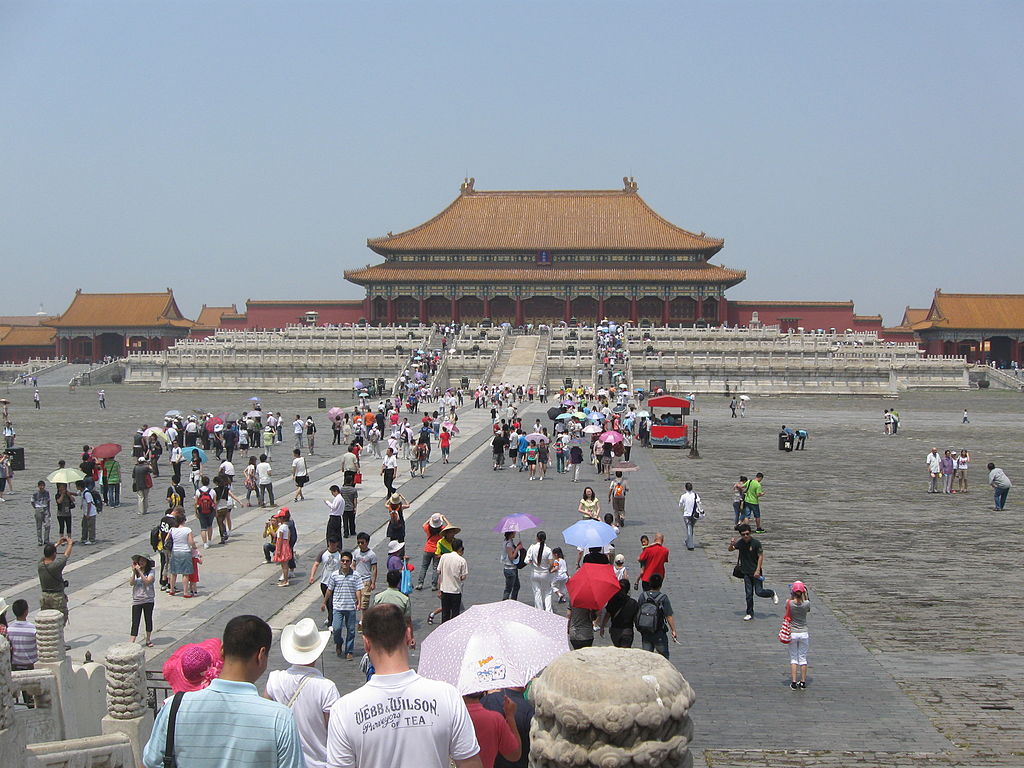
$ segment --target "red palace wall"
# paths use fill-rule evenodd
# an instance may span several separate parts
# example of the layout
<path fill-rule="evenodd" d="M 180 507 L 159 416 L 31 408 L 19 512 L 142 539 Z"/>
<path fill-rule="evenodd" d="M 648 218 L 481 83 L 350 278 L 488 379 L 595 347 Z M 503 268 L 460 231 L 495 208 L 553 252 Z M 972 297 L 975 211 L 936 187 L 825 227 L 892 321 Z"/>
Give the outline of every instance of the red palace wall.
<path fill-rule="evenodd" d="M 255 303 L 247 303 L 245 320 L 240 326 L 223 322 L 222 327 L 238 327 L 250 329 L 277 329 L 296 324 L 304 324 L 306 312 L 313 311 L 319 313 L 315 325 L 334 325 L 355 323 L 366 317 L 364 301 L 342 301 L 326 303 L 318 302 L 296 302 L 265 304 Z"/>
<path fill-rule="evenodd" d="M 33 358 L 43 359 L 52 358 L 54 354 L 54 344 L 46 344 L 48 345 L 26 346 L 10 346 L 0 347 L 0 363 L 6 362 L 13 363 L 23 363 Z"/>
<path fill-rule="evenodd" d="M 794 303 L 790 304 L 771 302 L 729 302 L 727 312 L 729 326 L 747 326 L 751 323 L 753 312 L 757 312 L 759 322 L 763 325 L 779 325 L 783 331 L 802 326 L 805 330 L 826 329 L 835 328 L 839 333 L 849 329 L 867 331 L 873 330 L 881 331 L 881 321 L 874 317 L 859 317 L 855 315 L 853 303 Z"/>

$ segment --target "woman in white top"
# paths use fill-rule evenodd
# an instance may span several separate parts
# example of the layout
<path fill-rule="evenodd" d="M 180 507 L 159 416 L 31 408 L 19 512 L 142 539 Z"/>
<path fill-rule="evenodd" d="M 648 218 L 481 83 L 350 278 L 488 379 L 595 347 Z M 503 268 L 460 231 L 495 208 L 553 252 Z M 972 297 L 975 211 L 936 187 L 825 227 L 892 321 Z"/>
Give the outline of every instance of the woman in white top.
<path fill-rule="evenodd" d="M 551 548 L 546 546 L 546 535 L 545 531 L 538 531 L 536 543 L 527 550 L 527 562 L 532 568 L 532 576 L 535 608 L 552 612 L 552 580 L 553 576 L 551 569 L 553 556 Z"/>
<path fill-rule="evenodd" d="M 970 463 L 970 456 L 967 450 L 964 449 L 960 451 L 955 463 L 955 471 L 958 482 L 958 492 L 968 492 L 967 473 Z"/>
<path fill-rule="evenodd" d="M 192 551 L 195 547 L 195 543 L 191 529 L 184 525 L 184 516 L 176 517 L 177 525 L 169 530 L 165 542 L 165 549 L 171 549 L 170 572 L 170 580 L 168 595 L 172 596 L 176 595 L 176 583 L 178 575 L 186 576 L 193 573 Z M 183 589 L 187 597 L 191 596 L 187 580 L 183 578 Z"/>
<path fill-rule="evenodd" d="M 304 500 L 303 487 L 309 480 L 308 471 L 305 459 L 302 457 L 300 449 L 293 449 L 292 476 L 295 487 L 295 491 L 293 501 Z"/>

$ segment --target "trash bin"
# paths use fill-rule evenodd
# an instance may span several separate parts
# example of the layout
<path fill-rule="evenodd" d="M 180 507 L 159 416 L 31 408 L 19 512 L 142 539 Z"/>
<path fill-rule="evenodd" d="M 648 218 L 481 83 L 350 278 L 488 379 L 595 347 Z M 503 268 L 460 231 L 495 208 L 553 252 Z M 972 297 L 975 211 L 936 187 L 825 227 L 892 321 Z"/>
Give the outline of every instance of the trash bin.
<path fill-rule="evenodd" d="M 24 448 L 20 447 L 13 447 L 5 449 L 4 453 L 10 457 L 9 466 L 12 471 L 25 471 L 25 465 Z"/>
<path fill-rule="evenodd" d="M 780 432 L 778 438 L 778 449 L 781 451 L 793 451 L 793 440 L 792 436 L 785 432 Z"/>
<path fill-rule="evenodd" d="M 317 400 L 317 407 L 320 409 L 327 409 L 327 398 L 323 397 L 319 397 Z"/>

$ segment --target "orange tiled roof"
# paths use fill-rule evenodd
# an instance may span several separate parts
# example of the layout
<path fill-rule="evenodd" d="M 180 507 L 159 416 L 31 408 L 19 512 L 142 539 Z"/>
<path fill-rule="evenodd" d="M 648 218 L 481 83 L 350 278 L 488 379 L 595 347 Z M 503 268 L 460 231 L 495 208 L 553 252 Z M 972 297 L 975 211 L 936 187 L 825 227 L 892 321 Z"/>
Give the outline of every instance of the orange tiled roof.
<path fill-rule="evenodd" d="M 53 346 L 56 331 L 52 328 L 36 325 L 34 326 L 17 326 L 0 328 L 0 346 L 8 347 L 19 346 Z"/>
<path fill-rule="evenodd" d="M 172 290 L 159 293 L 83 293 L 78 289 L 71 304 L 63 314 L 56 318 L 45 322 L 44 325 L 52 327 L 164 327 L 189 328 L 194 326 L 193 322 L 183 317 L 175 302 Z"/>
<path fill-rule="evenodd" d="M 927 319 L 928 314 L 930 310 L 927 308 L 912 308 L 907 306 L 902 321 L 899 327 L 910 327 Z"/>
<path fill-rule="evenodd" d="M 230 306 L 222 307 L 210 307 L 204 304 L 198 317 L 195 322 L 196 326 L 211 328 L 219 327 L 222 316 L 226 314 L 237 314 L 237 308 L 234 304 Z"/>
<path fill-rule="evenodd" d="M 367 240 L 368 246 L 380 255 L 432 251 L 505 251 L 528 252 L 543 250 L 600 251 L 677 251 L 715 253 L 724 246 L 724 240 L 690 232 L 674 225 L 653 211 L 636 192 L 636 183 L 627 178 L 624 190 L 518 191 L 476 191 L 469 179 L 463 186 L 461 194 L 445 209 L 423 224 L 400 233 Z"/>
<path fill-rule="evenodd" d="M 0 326 L 37 326 L 46 320 L 52 319 L 52 317 L 47 315 L 31 315 L 27 316 L 0 316 Z"/>
<path fill-rule="evenodd" d="M 664 283 L 669 282 L 705 282 L 730 286 L 741 282 L 746 276 L 745 272 L 703 262 L 655 263 L 624 263 L 620 266 L 610 266 L 605 262 L 555 264 L 551 266 L 496 266 L 492 263 L 470 263 L 425 265 L 412 262 L 390 262 L 362 269 L 345 271 L 345 278 L 357 284 L 397 282 L 464 283 L 619 283 L 635 281 Z"/>
<path fill-rule="evenodd" d="M 1018 330 L 1024 328 L 1024 294 L 946 294 L 937 289 L 926 319 L 913 324 L 914 330 L 939 329 Z"/>

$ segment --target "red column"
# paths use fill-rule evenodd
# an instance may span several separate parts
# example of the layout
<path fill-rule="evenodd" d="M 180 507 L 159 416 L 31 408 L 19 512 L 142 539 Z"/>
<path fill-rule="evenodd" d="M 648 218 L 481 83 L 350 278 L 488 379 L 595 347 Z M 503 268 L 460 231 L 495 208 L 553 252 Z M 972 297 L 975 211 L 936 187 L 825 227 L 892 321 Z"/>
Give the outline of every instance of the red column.
<path fill-rule="evenodd" d="M 485 318 L 491 319 L 491 313 L 490 298 L 485 296 L 483 299 L 483 313 Z"/>
<path fill-rule="evenodd" d="M 669 301 L 667 298 L 663 298 L 662 317 L 662 324 L 667 326 L 670 320 L 669 307 Z"/>
<path fill-rule="evenodd" d="M 459 314 L 458 302 L 457 298 L 453 296 L 451 299 L 451 317 L 452 321 L 457 323 L 460 321 Z"/>
<path fill-rule="evenodd" d="M 723 325 L 727 320 L 727 304 L 724 295 L 719 297 L 717 307 L 717 320 L 719 325 Z"/>
<path fill-rule="evenodd" d="M 1010 357 L 1011 361 L 1015 361 L 1020 362 L 1020 344 L 1019 340 L 1011 339 L 1010 346 Z"/>
<path fill-rule="evenodd" d="M 638 313 L 638 301 L 634 296 L 630 302 L 630 320 L 633 324 L 637 324 L 639 322 Z"/>
<path fill-rule="evenodd" d="M 418 306 L 419 322 L 424 325 L 428 322 L 427 318 L 426 299 L 420 297 Z"/>
<path fill-rule="evenodd" d="M 375 319 L 371 317 L 372 308 L 371 298 L 368 293 L 363 302 L 363 315 L 365 320 L 369 323 Z"/>
<path fill-rule="evenodd" d="M 394 298 L 390 297 L 387 300 L 387 323 L 392 324 L 396 323 L 395 304 Z"/>
<path fill-rule="evenodd" d="M 521 326 L 525 324 L 522 299 L 518 297 L 515 300 L 515 326 Z"/>
<path fill-rule="evenodd" d="M 97 349 L 97 338 L 94 332 L 91 337 L 92 342 L 91 351 L 91 356 L 92 362 L 98 362 Z"/>
<path fill-rule="evenodd" d="M 605 319 L 605 301 L 603 296 L 598 299 L 598 313 L 597 321 L 600 322 Z"/>
<path fill-rule="evenodd" d="M 566 323 L 570 322 L 572 316 L 571 299 L 567 298 L 564 301 L 564 308 L 563 319 Z"/>

